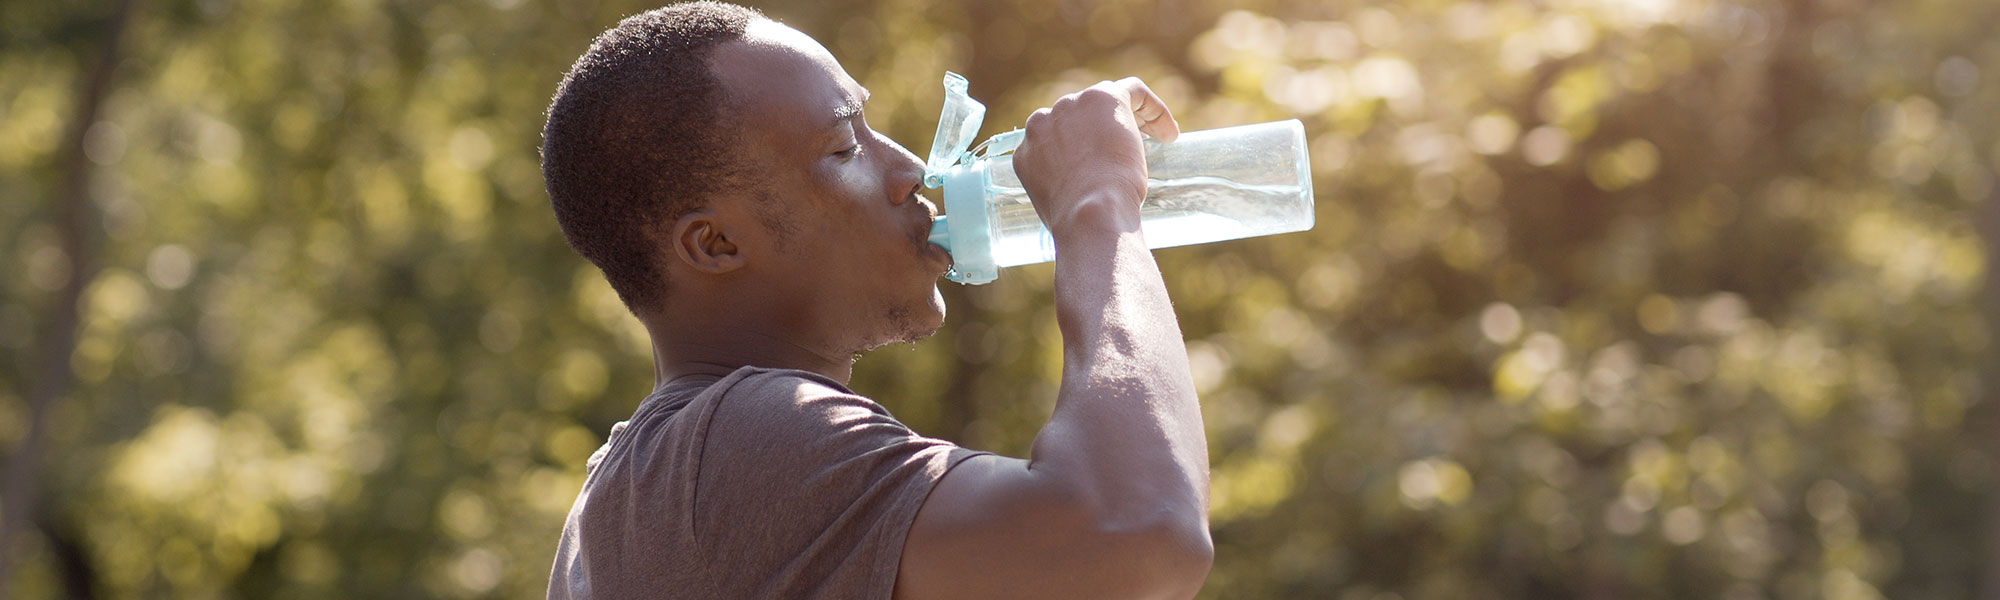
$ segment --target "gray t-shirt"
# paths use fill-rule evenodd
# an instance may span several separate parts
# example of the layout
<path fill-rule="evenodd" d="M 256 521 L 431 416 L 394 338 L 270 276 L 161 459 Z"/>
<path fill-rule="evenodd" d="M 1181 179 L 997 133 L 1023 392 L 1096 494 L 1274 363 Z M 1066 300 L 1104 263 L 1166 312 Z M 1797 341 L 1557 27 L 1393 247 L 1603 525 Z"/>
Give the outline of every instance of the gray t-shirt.
<path fill-rule="evenodd" d="M 554 563 L 548 595 L 552 598 L 891 598 L 904 540 L 917 512 L 936 482 L 955 464 L 979 453 L 915 434 L 876 403 L 823 376 L 803 371 L 746 367 L 720 378 L 705 375 L 680 378 L 644 400 L 630 419 L 614 426 L 605 445 L 589 459 L 586 481 L 567 518 Z"/>

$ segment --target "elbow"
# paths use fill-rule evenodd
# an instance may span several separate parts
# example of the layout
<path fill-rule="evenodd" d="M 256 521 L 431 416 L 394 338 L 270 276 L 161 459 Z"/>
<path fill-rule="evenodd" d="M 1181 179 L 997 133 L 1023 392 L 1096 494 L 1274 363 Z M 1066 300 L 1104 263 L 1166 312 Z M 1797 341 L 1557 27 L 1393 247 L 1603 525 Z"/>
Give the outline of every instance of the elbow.
<path fill-rule="evenodd" d="M 1183 540 L 1187 569 L 1192 572 L 1198 572 L 1197 587 L 1213 566 L 1215 555 L 1215 549 L 1211 534 L 1204 518 Z"/>
<path fill-rule="evenodd" d="M 1127 558 L 1132 581 L 1139 584 L 1131 597 L 1138 598 L 1184 599 L 1194 597 L 1200 590 L 1213 565 L 1215 550 L 1205 517 L 1199 514 L 1180 514 L 1187 511 L 1164 510 L 1136 524 L 1130 520 L 1108 519 L 1100 522 L 1099 534 L 1116 541 L 1105 546 L 1121 549 L 1112 555 Z"/>
<path fill-rule="evenodd" d="M 1192 598 L 1198 593 L 1212 568 L 1215 554 L 1213 542 L 1205 519 L 1195 519 L 1192 524 L 1176 527 L 1166 534 L 1161 542 L 1167 555 L 1160 570 L 1160 575 L 1167 590 L 1162 597 L 1175 598 Z"/>
<path fill-rule="evenodd" d="M 1039 524 L 1035 529 L 1042 533 L 1040 561 L 1052 579 L 1079 583 L 1077 597 L 1144 600 L 1193 598 L 1202 588 L 1214 562 L 1215 548 L 1209 529 L 1206 507 L 1198 495 L 1185 490 L 1157 489 L 1128 494 L 1127 498 L 1145 498 L 1137 501 L 1108 502 L 1098 493 L 1079 487 L 1057 485 L 1045 487 L 1033 511 L 1020 515 L 1024 522 Z"/>

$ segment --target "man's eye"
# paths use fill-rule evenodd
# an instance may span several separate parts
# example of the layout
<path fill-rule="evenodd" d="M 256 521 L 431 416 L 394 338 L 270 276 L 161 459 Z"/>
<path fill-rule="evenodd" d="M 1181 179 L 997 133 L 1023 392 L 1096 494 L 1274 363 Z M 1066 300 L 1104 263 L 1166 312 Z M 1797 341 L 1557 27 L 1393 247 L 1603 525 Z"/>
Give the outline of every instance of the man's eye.
<path fill-rule="evenodd" d="M 859 155 L 861 151 L 861 147 L 857 143 L 857 145 L 844 149 L 834 153 L 836 155 L 844 158 Z"/>

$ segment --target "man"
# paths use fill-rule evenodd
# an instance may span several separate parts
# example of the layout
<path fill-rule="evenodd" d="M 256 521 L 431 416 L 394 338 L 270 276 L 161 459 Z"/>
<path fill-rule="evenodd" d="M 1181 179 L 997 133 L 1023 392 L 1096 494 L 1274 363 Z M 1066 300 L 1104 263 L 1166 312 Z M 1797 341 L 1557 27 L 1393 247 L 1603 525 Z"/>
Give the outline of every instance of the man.
<path fill-rule="evenodd" d="M 1033 114 L 1014 164 L 1056 243 L 1055 294 L 1066 364 L 1055 410 L 1026 461 L 970 451 L 911 432 L 875 403 L 844 388 L 854 356 L 873 347 L 925 338 L 943 324 L 944 307 L 935 283 L 950 257 L 924 240 L 934 209 L 918 195 L 923 164 L 906 150 L 870 129 L 860 108 L 869 94 L 812 38 L 742 7 L 701 1 L 629 17 L 597 40 L 569 72 L 549 110 L 542 161 L 557 220 L 573 248 L 597 265 L 652 336 L 658 384 L 593 457 L 558 548 L 549 594 L 553 598 L 1185 598 L 1196 594 L 1210 566 L 1205 441 L 1182 342 L 1161 278 L 1137 227 L 1146 181 L 1140 135 L 1172 140 L 1179 127 L 1157 97 L 1136 79 L 1100 83 Z"/>

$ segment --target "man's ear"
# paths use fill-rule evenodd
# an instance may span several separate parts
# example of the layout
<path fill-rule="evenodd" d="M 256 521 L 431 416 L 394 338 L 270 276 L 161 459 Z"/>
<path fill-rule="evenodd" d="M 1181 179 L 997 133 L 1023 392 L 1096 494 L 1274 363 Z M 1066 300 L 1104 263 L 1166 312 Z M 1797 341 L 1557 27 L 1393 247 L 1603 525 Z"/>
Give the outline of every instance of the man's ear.
<path fill-rule="evenodd" d="M 732 241 L 725 231 L 723 225 L 712 211 L 705 209 L 691 212 L 678 219 L 672 226 L 669 239 L 675 254 L 682 262 L 699 271 L 714 274 L 726 273 L 740 268 L 745 260 L 737 244 Z"/>

